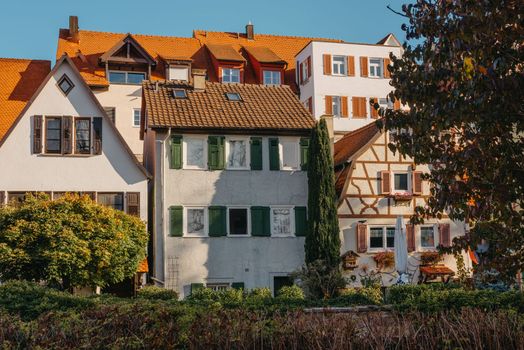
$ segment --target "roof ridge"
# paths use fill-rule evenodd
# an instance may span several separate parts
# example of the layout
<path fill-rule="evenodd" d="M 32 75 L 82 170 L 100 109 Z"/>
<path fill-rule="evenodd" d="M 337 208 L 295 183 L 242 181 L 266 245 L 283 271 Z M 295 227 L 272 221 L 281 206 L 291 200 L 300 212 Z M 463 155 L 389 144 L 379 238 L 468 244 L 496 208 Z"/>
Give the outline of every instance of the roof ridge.
<path fill-rule="evenodd" d="M 294 35 L 287 35 L 273 34 L 259 33 L 255 33 L 255 37 L 258 36 L 265 36 L 276 37 L 287 38 L 291 38 L 298 39 L 296 38 L 305 39 L 316 39 L 331 40 L 343 42 L 343 40 L 341 39 L 329 38 L 317 37 L 313 37 Z M 239 32 L 218 31 L 214 31 L 199 29 L 195 29 L 194 31 L 195 33 L 199 32 L 212 33 L 235 34 L 243 34 L 245 33 Z"/>
<path fill-rule="evenodd" d="M 149 34 L 132 33 L 130 32 L 124 33 L 105 31 L 88 30 L 82 29 L 78 31 L 80 32 L 97 33 L 101 34 L 122 35 L 128 35 L 144 37 L 168 38 L 175 39 L 181 39 L 196 40 L 198 39 L 192 37 L 172 36 L 167 35 Z"/>
<path fill-rule="evenodd" d="M 51 63 L 51 61 L 50 60 L 40 59 L 21 58 L 14 58 L 4 57 L 0 57 L 0 60 L 3 61 L 10 61 L 29 62 L 40 62 Z"/>
<path fill-rule="evenodd" d="M 379 129 L 376 124 L 376 121 L 367 124 L 357 129 L 350 131 L 343 136 L 342 138 L 337 141 L 338 142 L 345 138 L 353 136 L 359 133 L 367 130 L 370 128 L 377 128 L 378 131 Z"/>

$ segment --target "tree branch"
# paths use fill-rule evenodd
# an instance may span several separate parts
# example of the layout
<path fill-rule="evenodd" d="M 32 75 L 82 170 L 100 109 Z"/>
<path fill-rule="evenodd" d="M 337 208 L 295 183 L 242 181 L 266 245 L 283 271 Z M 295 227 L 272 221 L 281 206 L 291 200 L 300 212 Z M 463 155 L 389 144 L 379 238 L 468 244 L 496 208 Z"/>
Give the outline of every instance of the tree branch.
<path fill-rule="evenodd" d="M 410 18 L 408 16 L 391 8 L 392 7 L 388 4 L 386 7 L 391 11 L 396 14 L 406 18 Z"/>

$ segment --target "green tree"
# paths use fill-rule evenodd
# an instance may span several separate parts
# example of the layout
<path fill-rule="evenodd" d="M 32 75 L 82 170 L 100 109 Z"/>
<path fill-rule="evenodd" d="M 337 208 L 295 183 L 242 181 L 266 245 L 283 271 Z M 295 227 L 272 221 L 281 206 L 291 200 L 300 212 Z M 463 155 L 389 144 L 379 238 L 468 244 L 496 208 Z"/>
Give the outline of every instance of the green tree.
<path fill-rule="evenodd" d="M 308 168 L 308 230 L 305 242 L 306 264 L 312 263 L 318 260 L 323 260 L 329 266 L 338 266 L 340 258 L 340 243 L 337 209 L 333 163 L 329 136 L 326 124 L 324 120 L 320 121 L 313 130 L 309 151 Z"/>
<path fill-rule="evenodd" d="M 105 286 L 112 283 L 117 283 L 135 274 L 139 263 L 145 256 L 147 240 L 147 233 L 144 223 L 138 218 L 128 215 L 121 211 L 99 205 L 86 196 L 68 195 L 53 201 L 45 194 L 29 195 L 19 207 L 6 206 L 0 209 L 0 280 L 17 279 L 32 281 L 46 281 L 51 284 L 58 285 L 65 289 L 75 286 Z"/>
<path fill-rule="evenodd" d="M 482 239 L 488 240 L 490 247 L 485 267 L 493 267 L 512 279 L 518 270 L 524 267 L 524 223 L 523 218 L 524 170 L 524 27 L 523 22 L 524 2 L 516 0 L 492 1 L 450 1 L 417 0 L 414 4 L 404 5 L 401 10 L 409 23 L 403 25 L 407 40 L 402 58 L 392 57 L 392 85 L 395 91 L 389 96 L 410 108 L 397 111 L 381 111 L 387 130 L 410 130 L 405 133 L 397 133 L 389 147 L 411 157 L 419 164 L 432 164 L 431 170 L 426 178 L 434 184 L 427 208 L 417 208 L 417 221 L 447 213 L 452 219 L 468 221 L 473 229 L 465 238 L 454 240 L 452 251 L 458 251 L 470 247 L 475 249 Z"/>

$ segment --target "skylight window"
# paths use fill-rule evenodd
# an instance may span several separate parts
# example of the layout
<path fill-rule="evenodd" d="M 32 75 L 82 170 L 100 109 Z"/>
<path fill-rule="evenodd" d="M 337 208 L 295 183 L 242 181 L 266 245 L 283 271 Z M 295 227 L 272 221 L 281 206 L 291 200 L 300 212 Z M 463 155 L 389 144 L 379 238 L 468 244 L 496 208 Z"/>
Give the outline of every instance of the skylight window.
<path fill-rule="evenodd" d="M 74 88 L 74 85 L 70 79 L 64 74 L 60 79 L 58 83 L 58 85 L 62 92 L 67 96 L 70 91 Z"/>
<path fill-rule="evenodd" d="M 175 89 L 174 88 L 173 93 L 174 98 L 179 99 L 185 99 L 187 98 L 187 94 L 185 89 Z"/>
<path fill-rule="evenodd" d="M 230 92 L 226 93 L 226 96 L 229 101 L 242 101 L 242 99 L 239 93 L 233 92 Z"/>

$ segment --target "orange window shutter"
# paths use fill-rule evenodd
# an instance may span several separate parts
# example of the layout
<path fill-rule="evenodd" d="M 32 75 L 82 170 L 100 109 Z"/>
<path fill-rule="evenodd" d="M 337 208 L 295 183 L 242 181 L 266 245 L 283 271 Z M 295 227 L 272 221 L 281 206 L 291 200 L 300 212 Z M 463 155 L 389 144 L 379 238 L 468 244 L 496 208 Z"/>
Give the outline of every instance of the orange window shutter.
<path fill-rule="evenodd" d="M 358 225 L 357 223 L 357 252 L 360 253 L 365 253 L 367 250 L 367 226 L 368 225 L 359 223 Z"/>
<path fill-rule="evenodd" d="M 358 97 L 352 97 L 352 113 L 353 117 L 358 117 L 359 115 L 359 108 Z"/>
<path fill-rule="evenodd" d="M 361 56 L 360 59 L 360 72 L 362 77 L 368 77 L 368 57 L 364 56 Z"/>
<path fill-rule="evenodd" d="M 325 99 L 325 111 L 327 115 L 331 115 L 333 114 L 332 107 L 332 96 L 326 96 Z"/>
<path fill-rule="evenodd" d="M 311 76 L 311 56 L 308 56 L 307 59 L 307 77 L 310 78 Z"/>
<path fill-rule="evenodd" d="M 346 96 L 342 96 L 341 99 L 341 117 L 343 117 L 347 118 L 348 116 L 348 100 Z"/>
<path fill-rule="evenodd" d="M 359 105 L 360 105 L 359 109 L 360 113 L 360 116 L 365 118 L 366 116 L 367 118 L 367 112 L 366 99 L 365 97 L 361 97 L 359 100 Z"/>
<path fill-rule="evenodd" d="M 451 245 L 450 228 L 450 224 L 448 223 L 444 223 L 446 224 L 439 224 L 439 240 L 440 244 L 444 247 L 450 247 Z"/>
<path fill-rule="evenodd" d="M 354 56 L 348 56 L 347 59 L 347 63 L 348 69 L 347 67 L 348 76 L 355 76 L 355 63 Z"/>
<path fill-rule="evenodd" d="M 323 56 L 324 70 L 324 74 L 327 75 L 331 75 L 331 55 L 327 54 L 324 54 Z"/>
<path fill-rule="evenodd" d="M 383 62 L 384 70 L 384 77 L 387 78 L 391 78 L 391 75 L 388 66 L 389 66 L 391 62 L 389 58 L 384 58 Z"/>
<path fill-rule="evenodd" d="M 413 174 L 413 194 L 417 195 L 421 195 L 423 191 L 422 186 L 422 172 L 420 171 L 414 171 Z"/>
<path fill-rule="evenodd" d="M 415 234 L 414 225 L 412 224 L 406 224 L 406 230 L 407 246 L 408 252 L 412 252 L 416 250 L 415 239 Z"/>
<path fill-rule="evenodd" d="M 398 99 L 396 99 L 394 103 L 394 110 L 399 110 L 400 108 L 400 100 Z"/>
<path fill-rule="evenodd" d="M 376 119 L 380 116 L 379 115 L 378 111 L 373 104 L 378 103 L 378 98 L 374 97 L 370 99 L 371 118 Z"/>
<path fill-rule="evenodd" d="M 391 172 L 389 171 L 381 171 L 381 193 L 384 194 L 390 194 L 391 192 Z"/>

